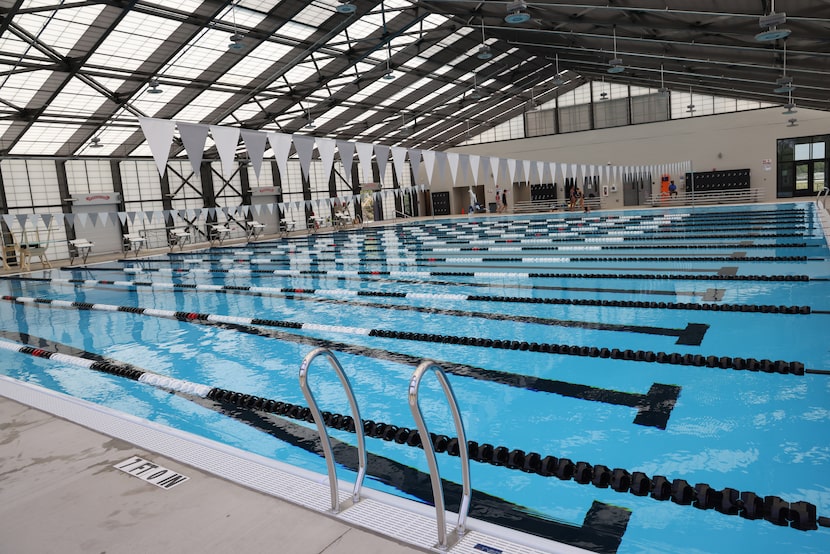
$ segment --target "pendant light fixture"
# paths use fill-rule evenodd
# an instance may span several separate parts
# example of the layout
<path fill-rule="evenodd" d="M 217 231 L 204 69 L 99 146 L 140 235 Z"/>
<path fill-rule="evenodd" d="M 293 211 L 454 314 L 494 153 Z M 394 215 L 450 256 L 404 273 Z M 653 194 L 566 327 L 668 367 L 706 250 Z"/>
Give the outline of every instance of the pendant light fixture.
<path fill-rule="evenodd" d="M 774 6 L 774 0 L 771 0 L 771 10 L 769 14 L 760 17 L 759 22 L 760 27 L 768 29 L 755 35 L 755 40 L 761 42 L 770 42 L 788 37 L 792 32 L 788 29 L 779 29 L 777 25 L 783 25 L 786 21 L 786 13 L 775 13 Z"/>
<path fill-rule="evenodd" d="M 657 92 L 661 95 L 659 96 L 667 97 L 670 93 L 669 89 L 665 87 L 664 80 L 664 69 L 661 63 L 660 69 L 661 85 Z"/>
<path fill-rule="evenodd" d="M 242 41 L 245 36 L 238 32 L 235 16 L 236 2 L 233 2 L 231 6 L 231 12 L 233 24 L 234 31 L 230 39 L 230 43 L 228 45 L 228 49 L 233 50 L 240 50 L 244 48 Z"/>
<path fill-rule="evenodd" d="M 777 93 L 791 93 L 795 88 L 792 81 L 792 77 L 787 75 L 786 56 L 787 58 L 786 45 L 786 39 L 783 42 L 783 72 L 781 77 L 776 80 L 777 87 L 772 90 Z"/>
<path fill-rule="evenodd" d="M 609 67 L 607 70 L 608 73 L 613 74 L 622 73 L 625 69 L 622 59 L 618 57 L 617 52 L 616 29 L 616 25 L 613 28 L 613 42 L 614 56 L 609 62 Z"/>
<path fill-rule="evenodd" d="M 484 23 L 484 19 L 482 15 L 481 21 L 481 25 L 482 43 L 477 53 L 476 57 L 481 60 L 490 60 L 493 56 L 492 52 L 489 46 L 485 44 Z"/>
<path fill-rule="evenodd" d="M 556 75 L 553 80 L 554 86 L 561 86 L 566 82 L 562 76 L 560 70 L 559 65 L 558 52 L 555 57 L 555 63 Z"/>

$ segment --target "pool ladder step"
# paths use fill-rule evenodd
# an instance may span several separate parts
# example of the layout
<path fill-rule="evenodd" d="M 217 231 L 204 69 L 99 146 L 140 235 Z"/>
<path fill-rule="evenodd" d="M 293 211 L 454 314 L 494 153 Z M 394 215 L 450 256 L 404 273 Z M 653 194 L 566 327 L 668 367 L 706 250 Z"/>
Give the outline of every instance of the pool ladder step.
<path fill-rule="evenodd" d="M 325 348 L 317 348 L 305 356 L 301 364 L 299 374 L 300 387 L 308 403 L 319 434 L 326 461 L 330 491 L 331 508 L 329 512 L 345 520 L 351 520 L 356 513 L 372 512 L 371 502 L 364 501 L 360 510 L 348 510 L 362 501 L 360 494 L 366 471 L 366 456 L 364 428 L 350 382 L 338 360 L 331 351 Z M 444 498 L 440 475 L 432 441 L 423 439 L 430 437 L 419 403 L 420 384 L 425 374 L 431 370 L 435 372 L 449 404 L 460 445 L 467 444 L 465 431 L 455 395 L 443 369 L 434 362 L 427 360 L 418 365 L 410 380 L 408 390 L 408 403 L 416 423 L 428 464 L 436 514 L 437 542 L 431 547 L 440 551 L 448 551 L 461 541 L 466 532 L 466 522 L 471 496 L 469 453 L 466 448 L 460 449 L 462 469 L 462 496 L 456 526 L 448 531 L 447 527 Z M 335 462 L 330 439 L 323 415 L 309 386 L 308 377 L 311 364 L 318 356 L 324 356 L 337 375 L 346 393 L 354 421 L 360 423 L 355 426 L 358 445 L 358 474 L 350 498 L 340 502 Z M 353 523 L 362 524 L 358 520 Z"/>

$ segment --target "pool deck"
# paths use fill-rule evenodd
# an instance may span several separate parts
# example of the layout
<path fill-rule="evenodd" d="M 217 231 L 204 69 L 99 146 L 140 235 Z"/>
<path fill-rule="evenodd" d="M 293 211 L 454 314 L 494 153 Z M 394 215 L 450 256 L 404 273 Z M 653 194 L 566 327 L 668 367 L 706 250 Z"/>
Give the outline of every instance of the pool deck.
<path fill-rule="evenodd" d="M 3 552 L 19 554 L 71 553 L 224 552 L 289 552 L 295 554 L 349 554 L 353 552 L 403 554 L 427 551 L 346 524 L 336 519 L 241 486 L 147 450 L 0 396 L 0 534 Z M 112 467 L 136 455 L 190 478 L 167 490 Z"/>

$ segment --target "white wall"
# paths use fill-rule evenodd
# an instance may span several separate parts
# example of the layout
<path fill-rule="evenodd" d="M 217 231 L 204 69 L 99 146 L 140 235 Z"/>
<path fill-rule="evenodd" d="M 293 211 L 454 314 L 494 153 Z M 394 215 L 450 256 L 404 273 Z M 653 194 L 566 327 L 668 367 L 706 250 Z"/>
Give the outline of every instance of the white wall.
<path fill-rule="evenodd" d="M 651 165 L 691 160 L 695 171 L 739 169 L 750 168 L 752 187 L 762 189 L 762 200 L 775 199 L 777 139 L 792 137 L 830 134 L 830 113 L 799 108 L 797 115 L 782 115 L 783 107 L 773 108 L 637 125 L 468 146 L 454 149 L 455 152 L 523 159 L 599 165 Z M 608 206 L 623 205 L 621 188 L 609 198 Z M 798 127 L 789 127 L 786 120 L 793 117 L 798 118 Z M 766 159 L 772 160 L 772 170 L 765 171 L 762 161 Z"/>

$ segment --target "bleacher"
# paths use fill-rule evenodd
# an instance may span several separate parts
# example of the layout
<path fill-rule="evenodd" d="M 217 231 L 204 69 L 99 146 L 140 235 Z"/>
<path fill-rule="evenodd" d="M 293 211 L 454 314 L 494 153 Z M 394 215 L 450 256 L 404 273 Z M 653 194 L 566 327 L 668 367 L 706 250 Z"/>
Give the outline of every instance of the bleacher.
<path fill-rule="evenodd" d="M 517 201 L 513 204 L 512 213 L 535 213 L 559 211 L 569 211 L 568 206 L 568 201 L 565 199 L 555 199 L 549 200 L 539 200 Z M 596 210 L 601 208 L 600 197 L 588 197 L 584 199 L 584 205 L 591 210 Z M 581 207 L 578 204 L 574 211 L 582 211 Z"/>

